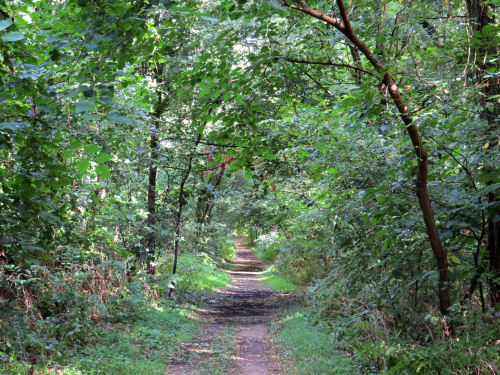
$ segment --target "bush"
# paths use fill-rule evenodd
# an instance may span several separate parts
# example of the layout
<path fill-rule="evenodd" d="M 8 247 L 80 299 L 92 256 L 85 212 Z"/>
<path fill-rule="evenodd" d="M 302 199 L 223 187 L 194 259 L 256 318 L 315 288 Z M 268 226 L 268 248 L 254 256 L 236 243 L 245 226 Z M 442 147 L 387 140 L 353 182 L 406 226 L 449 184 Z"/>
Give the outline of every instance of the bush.
<path fill-rule="evenodd" d="M 258 258 L 264 261 L 274 261 L 278 257 L 280 250 L 280 246 L 283 239 L 279 236 L 277 232 L 269 232 L 271 233 L 261 235 L 256 239 L 255 244 L 253 249 L 255 253 Z"/>

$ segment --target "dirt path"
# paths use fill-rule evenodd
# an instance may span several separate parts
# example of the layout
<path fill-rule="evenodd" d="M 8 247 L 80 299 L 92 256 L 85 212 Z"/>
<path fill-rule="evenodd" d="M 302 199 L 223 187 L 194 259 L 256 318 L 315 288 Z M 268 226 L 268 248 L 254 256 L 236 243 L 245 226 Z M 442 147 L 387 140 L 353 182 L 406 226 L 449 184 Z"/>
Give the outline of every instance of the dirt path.
<path fill-rule="evenodd" d="M 268 331 L 269 325 L 274 316 L 279 312 L 284 296 L 263 286 L 260 277 L 264 266 L 245 245 L 242 239 L 237 239 L 238 248 L 231 272 L 232 284 L 209 297 L 201 310 L 201 317 L 205 322 L 201 331 L 196 340 L 182 345 L 166 374 L 172 375 L 213 374 L 278 375 L 280 373 L 272 356 L 272 348 Z"/>

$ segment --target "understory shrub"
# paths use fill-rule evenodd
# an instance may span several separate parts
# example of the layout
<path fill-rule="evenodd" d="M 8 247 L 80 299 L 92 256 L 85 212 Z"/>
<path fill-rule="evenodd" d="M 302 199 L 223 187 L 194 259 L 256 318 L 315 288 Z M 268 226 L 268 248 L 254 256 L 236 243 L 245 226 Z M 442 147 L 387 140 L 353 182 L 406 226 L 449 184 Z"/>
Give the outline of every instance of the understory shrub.
<path fill-rule="evenodd" d="M 432 339 L 425 341 L 412 338 L 404 330 L 388 328 L 390 324 L 381 325 L 380 313 L 345 306 L 344 310 L 326 320 L 319 320 L 315 308 L 311 307 L 291 310 L 274 326 L 285 351 L 294 358 L 294 369 L 289 369 L 293 374 L 389 374 L 393 375 L 404 374 L 433 374 L 448 375 L 487 374 L 494 373 L 498 368 L 498 331 L 495 320 L 485 320 L 482 316 L 468 317 L 468 323 L 456 328 L 455 336 L 449 337 L 444 332 L 442 324 L 438 319 L 429 328 L 432 332 Z"/>

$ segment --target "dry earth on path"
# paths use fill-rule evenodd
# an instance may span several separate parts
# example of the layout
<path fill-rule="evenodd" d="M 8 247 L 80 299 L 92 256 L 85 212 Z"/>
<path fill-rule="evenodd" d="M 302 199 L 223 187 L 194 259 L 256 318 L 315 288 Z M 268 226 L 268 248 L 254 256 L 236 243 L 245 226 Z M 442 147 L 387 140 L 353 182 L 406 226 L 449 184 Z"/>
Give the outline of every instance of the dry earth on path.
<path fill-rule="evenodd" d="M 196 339 L 189 343 L 183 343 L 173 358 L 174 360 L 165 374 L 172 375 L 215 374 L 274 375 L 280 375 L 276 359 L 272 353 L 276 353 L 270 342 L 269 327 L 270 323 L 286 304 L 287 296 L 264 287 L 260 279 L 264 264 L 257 259 L 240 237 L 237 241 L 238 248 L 231 273 L 232 285 L 218 291 L 208 298 L 200 309 L 201 318 L 204 322 L 203 326 Z"/>

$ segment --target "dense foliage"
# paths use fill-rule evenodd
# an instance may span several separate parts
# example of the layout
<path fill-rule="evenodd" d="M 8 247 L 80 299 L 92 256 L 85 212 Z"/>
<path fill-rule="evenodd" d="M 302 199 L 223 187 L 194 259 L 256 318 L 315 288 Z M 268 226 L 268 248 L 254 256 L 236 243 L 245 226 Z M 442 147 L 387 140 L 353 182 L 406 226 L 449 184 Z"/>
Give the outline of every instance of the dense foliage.
<path fill-rule="evenodd" d="M 180 305 L 186 290 L 218 288 L 229 281 L 218 267 L 233 256 L 232 231 L 246 231 L 255 242 L 260 257 L 276 262 L 268 277 L 282 276 L 281 287 L 307 286 L 307 309 L 294 315 L 298 333 L 286 326 L 294 338 L 306 324 L 319 325 L 349 338 L 378 336 L 375 346 L 325 347 L 325 353 L 358 353 L 360 358 L 347 373 L 376 371 L 446 373 L 494 372 L 500 305 L 499 127 L 500 103 L 498 1 L 468 0 L 463 2 L 419 1 L 267 1 L 206 0 L 32 1 L 7 0 L 0 3 L 0 365 L 19 362 L 58 362 L 69 346 L 87 344 L 94 324 L 136 324 L 142 312 L 155 316 L 159 302 L 170 309 Z M 178 325 L 193 323 L 168 310 Z M 94 371 L 93 364 L 79 364 L 80 368 Z M 448 346 L 451 357 L 439 356 Z"/>

